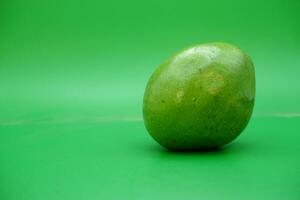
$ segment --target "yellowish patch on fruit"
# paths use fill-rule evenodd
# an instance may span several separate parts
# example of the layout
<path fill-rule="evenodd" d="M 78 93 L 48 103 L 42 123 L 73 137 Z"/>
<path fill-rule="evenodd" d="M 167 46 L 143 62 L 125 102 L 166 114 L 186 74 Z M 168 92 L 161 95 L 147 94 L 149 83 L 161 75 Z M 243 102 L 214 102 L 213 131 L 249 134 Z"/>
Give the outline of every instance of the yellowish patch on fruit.
<path fill-rule="evenodd" d="M 203 80 L 205 80 L 203 84 L 204 84 L 205 89 L 212 95 L 215 95 L 219 93 L 225 85 L 225 82 L 223 76 L 216 71 L 214 70 L 207 70 L 207 71 L 203 73 Z"/>
<path fill-rule="evenodd" d="M 182 100 L 182 98 L 184 94 L 185 93 L 181 90 L 182 91 L 178 91 L 176 94 L 176 98 L 175 99 L 176 103 L 180 103 Z"/>

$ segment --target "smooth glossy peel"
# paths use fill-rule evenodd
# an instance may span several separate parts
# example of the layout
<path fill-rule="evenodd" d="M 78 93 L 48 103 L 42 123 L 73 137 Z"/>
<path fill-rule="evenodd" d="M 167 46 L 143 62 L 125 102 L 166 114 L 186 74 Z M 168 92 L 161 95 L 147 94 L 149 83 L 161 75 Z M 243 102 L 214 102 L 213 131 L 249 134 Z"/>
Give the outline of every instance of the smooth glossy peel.
<path fill-rule="evenodd" d="M 255 94 L 255 75 L 253 63 L 249 57 L 238 48 L 232 45 L 224 43 L 209 43 L 188 48 L 175 55 L 159 66 L 152 75 L 147 85 L 144 96 L 143 107 L 143 115 L 146 128 L 152 137 L 160 144 L 168 149 L 179 150 L 210 149 L 219 147 L 232 141 L 244 130 L 251 116 L 254 104 Z"/>

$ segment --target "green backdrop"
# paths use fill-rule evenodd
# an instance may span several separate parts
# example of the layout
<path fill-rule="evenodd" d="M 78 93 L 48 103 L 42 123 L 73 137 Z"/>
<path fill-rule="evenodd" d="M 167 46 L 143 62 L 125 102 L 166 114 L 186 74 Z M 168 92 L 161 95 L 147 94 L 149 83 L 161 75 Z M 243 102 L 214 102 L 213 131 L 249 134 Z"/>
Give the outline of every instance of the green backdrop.
<path fill-rule="evenodd" d="M 49 0 L 1 0 L 0 5 L 0 200 L 134 199 L 138 200 L 155 199 L 273 199 L 300 199 L 300 163 L 299 159 L 300 121 L 300 0 L 273 0 L 181 1 L 161 0 L 143 1 Z M 239 46 L 251 56 L 256 67 L 257 95 L 253 117 L 244 133 L 235 141 L 220 151 L 212 152 L 174 153 L 168 152 L 155 143 L 145 130 L 142 119 L 142 97 L 147 80 L 156 67 L 168 57 L 186 47 L 211 41 L 225 41 Z"/>

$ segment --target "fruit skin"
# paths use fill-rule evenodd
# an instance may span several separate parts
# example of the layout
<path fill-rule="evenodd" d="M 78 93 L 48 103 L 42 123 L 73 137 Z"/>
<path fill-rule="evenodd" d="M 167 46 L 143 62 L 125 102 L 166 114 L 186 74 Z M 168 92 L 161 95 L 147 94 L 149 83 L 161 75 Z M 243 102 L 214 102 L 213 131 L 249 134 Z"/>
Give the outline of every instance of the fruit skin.
<path fill-rule="evenodd" d="M 152 75 L 147 85 L 144 96 L 143 105 L 143 115 L 146 128 L 152 137 L 161 145 L 171 150 L 186 150 L 209 149 L 217 148 L 234 140 L 245 128 L 251 116 L 254 104 L 255 96 L 255 73 L 253 64 L 250 58 L 238 48 L 232 45 L 225 43 L 207 43 L 209 44 L 198 45 L 184 50 L 175 55 L 159 66 Z"/>

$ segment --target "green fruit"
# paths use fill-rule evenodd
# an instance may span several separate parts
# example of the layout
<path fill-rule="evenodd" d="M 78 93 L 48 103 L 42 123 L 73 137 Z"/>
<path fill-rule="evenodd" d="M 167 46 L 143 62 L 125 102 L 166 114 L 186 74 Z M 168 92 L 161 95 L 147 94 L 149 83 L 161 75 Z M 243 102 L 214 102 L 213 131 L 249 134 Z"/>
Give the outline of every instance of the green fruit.
<path fill-rule="evenodd" d="M 255 74 L 253 64 L 250 58 L 238 48 L 232 45 L 224 43 L 211 43 L 191 47 L 175 55 L 159 66 L 153 74 L 148 82 L 144 96 L 143 109 L 143 113 L 145 125 L 151 136 L 160 144 L 168 149 L 175 150 L 210 149 L 219 147 L 234 140 L 243 130 L 246 126 L 251 116 L 254 104 L 255 94 Z"/>

